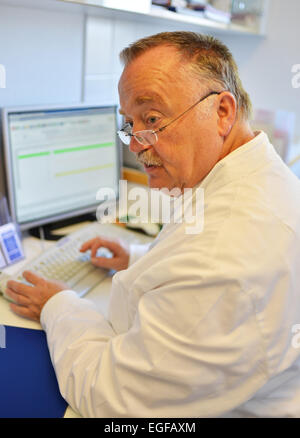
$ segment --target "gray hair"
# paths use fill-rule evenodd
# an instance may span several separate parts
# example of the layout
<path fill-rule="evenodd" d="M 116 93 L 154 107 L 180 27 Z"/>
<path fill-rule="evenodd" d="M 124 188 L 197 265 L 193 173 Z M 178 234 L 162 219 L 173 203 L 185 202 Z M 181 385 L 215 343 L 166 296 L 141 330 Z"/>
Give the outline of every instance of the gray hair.
<path fill-rule="evenodd" d="M 231 92 L 237 101 L 238 110 L 245 119 L 251 118 L 252 107 L 250 98 L 248 94 L 244 89 L 238 72 L 238 68 L 230 51 L 223 43 L 214 37 L 192 32 L 182 31 L 164 32 L 138 40 L 121 51 L 120 58 L 125 66 L 145 52 L 150 49 L 162 45 L 175 47 L 182 54 L 183 60 L 189 61 L 192 71 L 202 80 L 208 84 L 214 83 L 219 86 L 222 90 Z"/>

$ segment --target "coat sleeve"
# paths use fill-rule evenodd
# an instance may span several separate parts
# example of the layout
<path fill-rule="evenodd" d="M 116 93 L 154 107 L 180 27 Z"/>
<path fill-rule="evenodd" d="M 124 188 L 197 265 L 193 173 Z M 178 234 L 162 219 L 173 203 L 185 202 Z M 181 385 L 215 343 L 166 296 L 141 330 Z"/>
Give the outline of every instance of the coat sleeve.
<path fill-rule="evenodd" d="M 41 317 L 41 323 L 46 332 L 50 353 L 62 394 L 72 408 L 85 417 L 182 417 L 213 417 L 222 415 L 249 399 L 267 380 L 268 374 L 264 349 L 250 295 L 241 291 L 236 284 L 213 283 L 200 285 L 191 279 L 189 283 L 183 282 L 170 283 L 143 295 L 139 302 L 133 324 L 127 333 L 116 334 L 109 322 L 85 299 L 80 299 L 73 291 L 64 291 L 51 298 L 44 307 Z"/>

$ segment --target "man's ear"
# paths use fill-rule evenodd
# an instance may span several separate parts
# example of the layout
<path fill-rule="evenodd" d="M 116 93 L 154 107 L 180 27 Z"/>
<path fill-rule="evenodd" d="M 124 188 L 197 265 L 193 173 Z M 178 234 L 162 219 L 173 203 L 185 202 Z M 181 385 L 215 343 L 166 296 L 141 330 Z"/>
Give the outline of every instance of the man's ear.
<path fill-rule="evenodd" d="M 225 137 L 228 136 L 236 120 L 237 114 L 237 103 L 235 97 L 229 92 L 226 91 L 220 94 L 219 99 L 217 111 L 218 115 L 218 132 L 221 137 Z"/>

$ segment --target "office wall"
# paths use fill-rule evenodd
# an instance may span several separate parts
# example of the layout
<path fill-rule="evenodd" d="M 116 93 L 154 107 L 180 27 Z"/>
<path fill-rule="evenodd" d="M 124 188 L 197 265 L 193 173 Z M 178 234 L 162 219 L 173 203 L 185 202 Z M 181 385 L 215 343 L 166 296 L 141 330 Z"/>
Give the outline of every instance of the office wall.
<path fill-rule="evenodd" d="M 19 7 L 9 7 L 0 4 L 0 64 L 4 64 L 6 71 L 6 89 L 0 89 L 0 106 L 25 105 L 72 102 L 81 101 L 81 85 L 83 54 L 84 16 L 77 14 L 70 14 L 52 11 Z"/>
<path fill-rule="evenodd" d="M 296 116 L 295 133 L 295 142 L 300 144 L 300 88 L 296 89 L 292 87 L 292 79 L 294 75 L 291 71 L 293 65 L 300 64 L 300 52 L 299 48 L 300 36 L 299 18 L 300 16 L 300 4 L 299 0 L 287 0 L 285 3 L 280 0 L 271 0 L 267 26 L 267 37 L 259 40 L 243 37 L 236 39 L 227 37 L 222 40 L 228 44 L 234 55 L 238 63 L 242 79 L 246 89 L 248 90 L 253 101 L 253 107 L 269 109 L 280 109 L 295 112 Z"/>
<path fill-rule="evenodd" d="M 84 86 L 84 99 L 87 101 L 97 101 L 101 99 L 108 101 L 118 102 L 117 84 L 122 71 L 122 67 L 119 58 L 120 51 L 127 45 L 141 37 L 165 30 L 173 30 L 167 26 L 163 28 L 158 25 L 147 24 L 124 20 L 88 16 L 86 27 L 86 56 Z"/>

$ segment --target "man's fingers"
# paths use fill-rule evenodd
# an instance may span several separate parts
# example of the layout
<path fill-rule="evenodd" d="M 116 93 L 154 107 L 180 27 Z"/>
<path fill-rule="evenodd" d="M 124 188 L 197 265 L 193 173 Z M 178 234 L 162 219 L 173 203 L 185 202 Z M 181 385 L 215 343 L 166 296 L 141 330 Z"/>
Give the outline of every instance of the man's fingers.
<path fill-rule="evenodd" d="M 86 251 L 92 247 L 96 239 L 97 239 L 99 238 L 95 238 L 91 239 L 81 245 L 80 250 L 81 252 L 85 252 Z"/>
<path fill-rule="evenodd" d="M 38 285 L 42 284 L 45 280 L 44 278 L 38 275 L 31 271 L 24 271 L 23 274 L 23 276 L 26 280 L 27 281 L 34 285 Z"/>
<path fill-rule="evenodd" d="M 14 302 L 20 305 L 24 305 L 25 306 L 29 304 L 30 303 L 30 299 L 26 296 L 15 292 L 13 290 L 9 288 L 8 287 L 5 291 L 5 294 L 9 296 Z"/>
<path fill-rule="evenodd" d="M 113 264 L 112 260 L 114 259 L 103 257 L 91 257 L 91 263 L 95 266 L 106 269 L 113 269 Z"/>
<path fill-rule="evenodd" d="M 103 247 L 111 251 L 114 255 L 119 253 L 120 251 L 120 245 L 116 242 L 108 240 L 101 239 L 101 242 L 95 242 L 91 249 L 91 258 L 92 258 L 96 257 L 97 251 L 100 247 Z"/>
<path fill-rule="evenodd" d="M 100 246 L 104 246 L 106 241 L 107 240 L 100 238 L 102 237 L 96 237 L 94 238 L 89 240 L 82 244 L 81 248 L 80 246 L 80 251 L 83 252 L 84 252 L 96 245 Z"/>
<path fill-rule="evenodd" d="M 7 283 L 7 295 L 15 301 L 15 303 L 11 305 L 11 309 L 16 313 L 21 316 L 35 320 L 39 320 L 42 309 L 45 304 L 52 296 L 65 289 L 66 285 L 56 281 L 48 281 L 44 278 L 30 271 L 25 271 L 23 275 L 26 280 L 32 283 L 32 285 L 24 284 L 18 281 L 10 280 Z"/>
<path fill-rule="evenodd" d="M 106 248 L 112 252 L 112 253 L 117 254 L 119 253 L 122 248 L 120 244 L 118 242 L 111 240 L 102 240 L 102 246 Z"/>
<path fill-rule="evenodd" d="M 21 295 L 28 296 L 32 294 L 32 290 L 33 290 L 32 286 L 23 283 L 18 281 L 13 280 L 9 280 L 7 283 L 7 287 L 13 291 L 14 292 Z M 43 277 L 37 275 L 31 271 L 24 271 L 22 276 L 26 279 L 25 280 L 36 286 L 39 285 L 43 284 L 45 280 Z"/>
<path fill-rule="evenodd" d="M 107 248 L 113 252 L 117 252 L 120 248 L 120 244 L 117 242 L 113 240 L 108 240 L 100 237 L 96 237 L 96 238 L 90 240 L 86 242 L 81 246 L 80 251 L 84 252 L 90 249 L 93 251 L 97 250 L 99 247 L 103 247 Z"/>
<path fill-rule="evenodd" d="M 27 285 L 17 281 L 11 280 L 10 279 L 7 283 L 7 288 L 18 294 L 20 294 L 26 296 L 30 295 L 32 292 L 32 286 Z"/>
<path fill-rule="evenodd" d="M 84 252 L 90 249 L 92 250 L 96 247 L 97 249 L 102 246 L 106 246 L 105 245 L 106 240 L 99 237 L 97 237 L 90 240 L 89 240 L 82 245 L 80 249 L 81 252 Z"/>
<path fill-rule="evenodd" d="M 36 316 L 34 313 L 32 310 L 27 307 L 22 306 L 17 304 L 11 303 L 10 306 L 11 310 L 12 310 L 17 314 L 26 318 L 32 319 L 34 320 L 38 320 L 37 314 Z"/>

